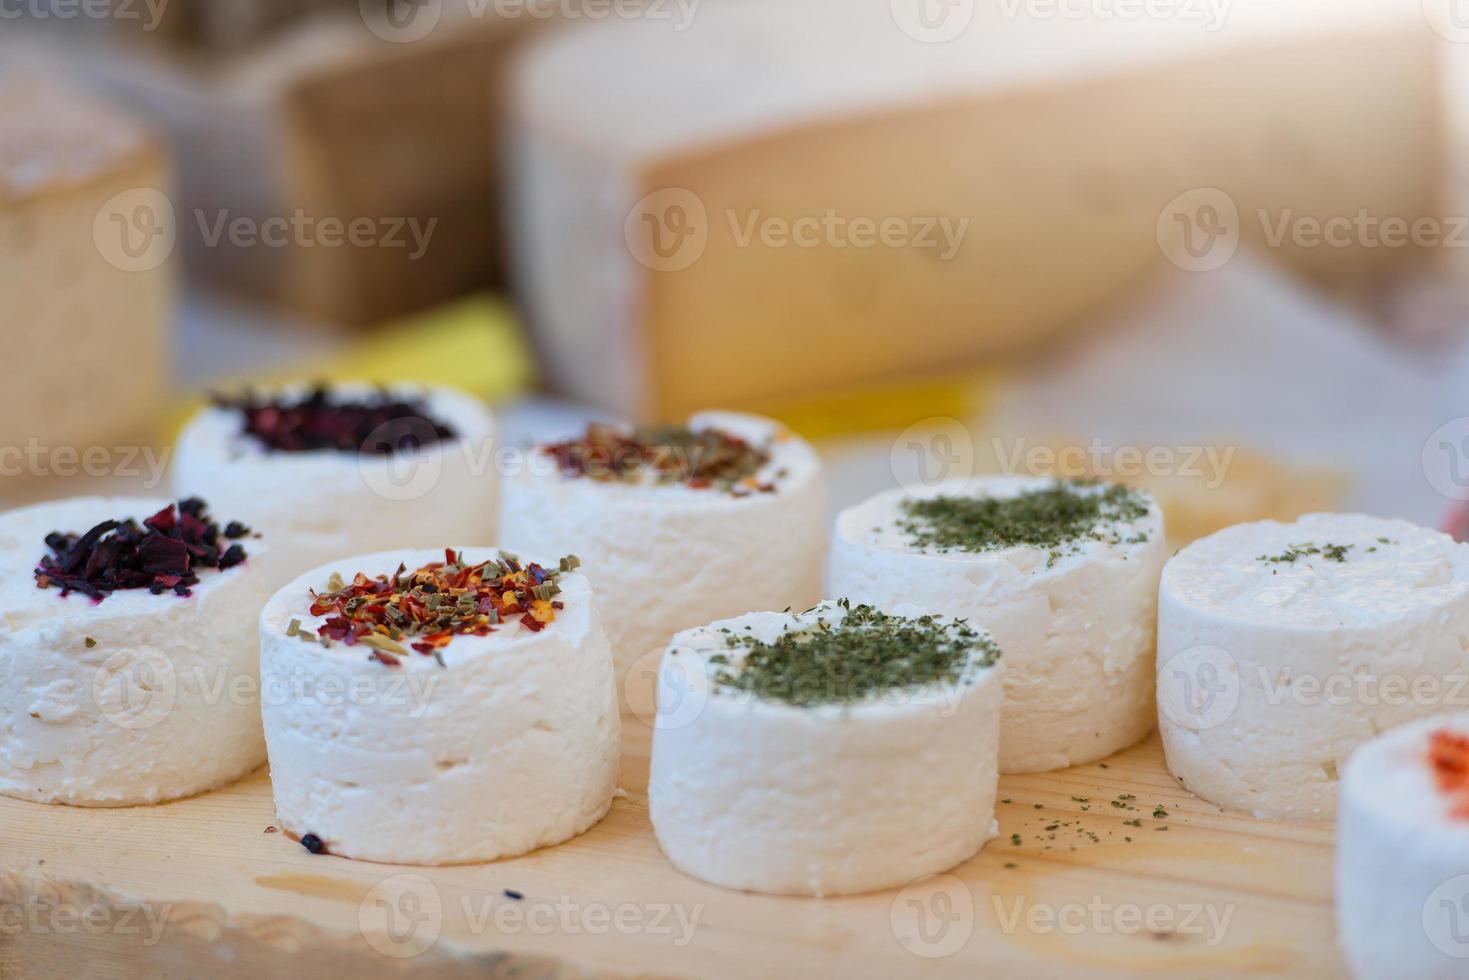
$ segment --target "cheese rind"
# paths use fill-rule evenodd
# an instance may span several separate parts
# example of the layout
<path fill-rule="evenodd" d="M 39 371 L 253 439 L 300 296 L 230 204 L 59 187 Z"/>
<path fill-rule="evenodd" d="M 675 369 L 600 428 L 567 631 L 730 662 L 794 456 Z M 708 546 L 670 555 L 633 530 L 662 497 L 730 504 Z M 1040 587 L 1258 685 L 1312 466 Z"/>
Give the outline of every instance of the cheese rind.
<path fill-rule="evenodd" d="M 1048 771 L 1100 759 L 1140 740 L 1154 725 L 1153 666 L 1156 587 L 1165 549 L 1161 512 L 1150 496 L 1148 515 L 1119 529 L 1122 541 L 1080 539 L 1052 560 L 1050 549 L 1023 546 L 978 553 L 915 547 L 898 527 L 905 490 L 882 493 L 839 514 L 831 552 L 830 594 L 884 608 L 909 601 L 935 613 L 965 619 L 990 631 L 1006 654 L 1005 703 L 1001 733 L 1000 770 L 1007 773 Z M 951 481 L 913 491 L 915 497 L 966 495 L 1010 497 L 1053 484 L 1045 478 L 998 477 L 969 481 Z"/>
<path fill-rule="evenodd" d="M 0 636 L 0 794 L 39 802 L 91 806 L 118 806 L 161 802 L 211 789 L 245 775 L 266 761 L 259 713 L 258 662 L 252 624 L 268 593 L 259 559 L 267 549 L 257 538 L 246 540 L 247 560 L 235 568 L 202 570 L 189 598 L 140 590 L 117 590 L 98 604 L 76 592 L 63 599 L 58 589 L 37 589 L 33 571 L 48 550 L 43 538 L 51 531 L 83 533 L 104 520 L 132 517 L 140 522 L 168 504 L 164 499 L 79 498 L 26 507 L 0 516 L 0 596 L 4 629 Z"/>
<path fill-rule="evenodd" d="M 1262 521 L 1228 528 L 1183 548 L 1165 567 L 1159 589 L 1158 648 L 1159 723 L 1170 771 L 1187 789 L 1216 804 L 1273 818 L 1330 819 L 1336 811 L 1338 771 L 1356 747 L 1389 727 L 1444 710 L 1459 694 L 1451 680 L 1469 670 L 1469 548 L 1442 534 L 1406 522 L 1353 514 L 1310 514 L 1293 523 Z"/>
<path fill-rule="evenodd" d="M 774 492 L 734 497 L 716 488 L 693 489 L 678 485 L 628 484 L 560 474 L 547 459 L 532 460 L 521 473 L 507 480 L 501 524 L 503 545 L 512 552 L 541 555 L 576 553 L 591 584 L 622 675 L 633 660 L 667 643 L 677 631 L 754 609 L 808 608 L 820 599 L 826 512 L 825 489 L 819 462 L 810 447 L 766 418 L 708 411 L 690 418 L 694 430 L 716 428 L 761 446 L 769 439 L 771 460 L 756 477 L 775 486 Z"/>
<path fill-rule="evenodd" d="M 712 679 L 721 668 L 710 657 L 731 654 L 724 629 L 770 642 L 786 627 L 825 618 L 838 628 L 845 612 L 830 602 L 803 614 L 753 613 L 678 633 L 666 652 L 660 671 L 660 710 L 654 735 L 649 786 L 649 811 L 660 847 L 679 870 L 725 887 L 776 894 L 837 895 L 891 887 L 946 870 L 972 857 L 993 836 L 1002 667 L 970 663 L 962 681 L 914 690 L 894 690 L 855 705 L 831 704 L 799 707 L 717 687 Z M 893 612 L 917 614 L 910 606 Z"/>
<path fill-rule="evenodd" d="M 275 594 L 259 617 L 264 722 L 278 819 L 291 835 L 316 834 L 331 853 L 364 860 L 429 865 L 495 860 L 567 840 L 594 825 L 610 808 L 618 770 L 619 728 L 610 652 L 584 575 L 564 573 L 559 580 L 564 608 L 539 633 L 508 621 L 486 637 L 458 636 L 440 650 L 443 666 L 433 657 L 412 653 L 394 668 L 369 659 L 363 646 L 320 646 L 287 634 L 292 619 L 313 635 L 323 619 L 310 615 L 310 589 L 323 590 L 334 571 L 349 581 L 358 571 L 373 576 L 444 560 L 442 550 L 377 553 L 330 563 L 301 576 Z M 458 548 L 471 563 L 496 556 L 491 548 Z"/>
<path fill-rule="evenodd" d="M 174 491 L 182 496 L 198 495 L 267 534 L 275 546 L 266 568 L 272 590 L 323 562 L 354 555 L 459 540 L 493 540 L 499 502 L 499 476 L 492 464 L 495 427 L 491 415 L 476 398 L 451 389 L 396 386 L 391 391 L 405 397 L 421 397 L 431 419 L 450 425 L 457 438 L 429 445 L 414 457 L 346 453 L 337 451 L 273 452 L 244 434 L 241 413 L 212 406 L 198 413 L 180 435 L 172 473 Z M 336 385 L 333 394 L 353 395 L 378 390 L 356 385 Z"/>
<path fill-rule="evenodd" d="M 1438 790 L 1428 761 L 1429 739 L 1440 729 L 1469 737 L 1469 713 L 1427 718 L 1395 728 L 1357 749 L 1343 770 L 1335 865 L 1337 937 L 1353 976 L 1365 980 L 1390 977 L 1405 980 L 1429 980 L 1462 976 L 1469 948 L 1462 925 L 1465 898 L 1469 896 L 1469 820 L 1451 815 L 1453 803 Z"/>

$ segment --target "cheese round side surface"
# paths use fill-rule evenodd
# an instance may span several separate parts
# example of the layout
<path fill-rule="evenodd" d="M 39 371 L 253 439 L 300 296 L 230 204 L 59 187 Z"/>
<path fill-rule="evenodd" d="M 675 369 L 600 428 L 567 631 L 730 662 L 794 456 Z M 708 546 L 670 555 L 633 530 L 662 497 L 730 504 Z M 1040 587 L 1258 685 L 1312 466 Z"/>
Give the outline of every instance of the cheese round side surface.
<path fill-rule="evenodd" d="M 1310 514 L 1292 523 L 1265 521 L 1231 527 L 1187 546 L 1167 563 L 1160 583 L 1158 633 L 1159 722 L 1169 769 L 1185 788 L 1213 803 L 1265 817 L 1316 820 L 1332 818 L 1336 810 L 1339 770 L 1356 747 L 1387 728 L 1439 712 L 1465 697 L 1452 680 L 1465 678 L 1469 659 L 1469 548 L 1444 535 L 1406 522 L 1353 514 Z"/>
<path fill-rule="evenodd" d="M 255 620 L 268 594 L 261 562 L 267 546 L 254 536 L 243 541 L 248 560 L 230 569 L 202 569 L 189 597 L 140 589 L 117 590 L 98 603 L 75 591 L 63 599 L 58 588 L 38 589 L 33 570 L 48 550 L 43 538 L 52 531 L 82 534 L 103 521 L 131 517 L 140 523 L 169 504 L 169 500 L 91 497 L 39 504 L 0 515 L 0 618 L 0 794 L 40 802 L 95 806 L 147 804 L 187 796 L 226 784 L 258 768 L 266 760 L 260 720 Z M 211 519 L 232 519 L 211 507 Z"/>
<path fill-rule="evenodd" d="M 517 855 L 572 838 L 599 822 L 611 805 L 618 771 L 619 725 L 610 654 L 585 576 L 565 573 L 559 579 L 564 607 L 541 631 L 533 632 L 517 622 L 502 623 L 488 637 L 458 636 L 439 651 L 443 666 L 433 657 L 410 652 L 396 668 L 369 659 L 367 648 L 335 643 L 328 649 L 287 634 L 292 619 L 313 636 L 324 618 L 310 615 L 311 590 L 326 591 L 331 575 L 390 574 L 402 563 L 412 570 L 445 558 L 441 550 L 378 553 L 331 563 L 299 577 L 274 595 L 259 618 L 264 723 L 278 819 L 292 836 L 317 835 L 330 853 L 371 861 L 432 865 L 484 861 Z M 497 548 L 456 548 L 468 563 L 496 558 Z"/>
<path fill-rule="evenodd" d="M 665 652 L 659 683 L 678 687 L 661 694 L 650 767 L 649 808 L 658 843 L 672 863 L 687 874 L 730 888 L 775 894 L 822 896 L 855 893 L 901 885 L 967 861 L 997 832 L 994 818 L 1003 660 L 985 667 L 970 658 L 963 680 L 914 691 L 894 689 L 862 703 L 798 706 L 721 688 L 713 680 L 721 668 L 709 658 L 730 654 L 725 630 L 771 642 L 786 628 L 844 617 L 840 606 L 825 604 L 803 614 L 753 613 L 679 633 Z"/>
<path fill-rule="evenodd" d="M 1000 771 L 1010 773 L 1049 771 L 1101 759 L 1140 740 L 1154 727 L 1154 638 L 1157 582 L 1166 549 L 1161 512 L 1154 498 L 1138 494 L 1148 507 L 1147 515 L 1115 529 L 1121 540 L 1081 538 L 1052 555 L 1049 548 L 1021 546 L 985 551 L 942 550 L 916 546 L 900 527 L 903 500 L 955 496 L 1009 498 L 1055 485 L 1049 478 L 996 477 L 967 481 L 951 481 L 913 491 L 889 490 L 840 513 L 836 524 L 830 568 L 830 594 L 884 608 L 906 602 L 986 628 L 1005 654 L 1005 704 L 1001 728 Z"/>
<path fill-rule="evenodd" d="M 1469 714 L 1461 713 L 1416 721 L 1394 729 L 1360 747 L 1343 768 L 1336 852 L 1336 914 L 1338 941 L 1354 977 L 1360 980 L 1448 980 L 1464 977 L 1469 966 L 1469 925 L 1469 813 L 1462 787 L 1445 787 L 1430 754 L 1436 735 L 1443 734 L 1469 749 Z"/>
<path fill-rule="evenodd" d="M 212 406 L 196 415 L 179 436 L 172 473 L 173 488 L 179 495 L 199 495 L 264 532 L 274 545 L 266 570 L 272 590 L 324 562 L 376 551 L 420 547 L 444 540 L 494 540 L 499 503 L 499 477 L 492 463 L 495 428 L 492 416 L 477 399 L 451 388 L 399 386 L 388 389 L 395 396 L 421 399 L 430 419 L 451 426 L 456 438 L 426 446 L 409 461 L 402 454 L 373 455 L 327 450 L 273 452 L 245 433 L 240 412 Z M 333 396 L 360 397 L 382 389 L 347 384 L 331 386 Z"/>
<path fill-rule="evenodd" d="M 667 644 L 675 632 L 754 609 L 808 608 L 821 598 L 826 516 L 825 488 L 819 463 L 811 447 L 769 419 L 735 413 L 705 412 L 690 418 L 691 430 L 717 429 L 760 446 L 769 441 L 770 461 L 756 477 L 775 486 L 775 491 L 735 497 L 716 488 L 693 489 L 680 485 L 632 484 L 561 474 L 547 458 L 535 462 L 506 483 L 501 523 L 503 544 L 512 553 L 548 555 L 577 554 L 591 583 L 621 676 L 635 659 Z"/>

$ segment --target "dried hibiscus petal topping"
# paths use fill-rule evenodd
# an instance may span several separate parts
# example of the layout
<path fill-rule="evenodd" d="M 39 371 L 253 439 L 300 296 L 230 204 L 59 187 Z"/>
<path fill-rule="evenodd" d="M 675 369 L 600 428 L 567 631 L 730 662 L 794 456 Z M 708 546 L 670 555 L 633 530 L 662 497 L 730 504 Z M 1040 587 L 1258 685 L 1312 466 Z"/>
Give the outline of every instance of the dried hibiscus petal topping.
<path fill-rule="evenodd" d="M 240 564 L 247 558 L 243 546 L 230 540 L 247 536 L 249 529 L 238 522 L 230 522 L 223 532 L 208 516 L 205 503 L 194 498 L 168 505 L 139 524 L 133 519 L 105 520 L 84 533 L 53 531 L 44 540 L 51 553 L 43 557 L 34 571 L 38 588 L 59 588 L 64 596 L 74 591 L 100 601 L 117 589 L 148 589 L 156 595 L 169 590 L 186 597 L 199 581 L 198 570 L 210 568 L 225 570 Z"/>
<path fill-rule="evenodd" d="M 660 484 L 680 484 L 693 489 L 717 489 L 738 496 L 776 491 L 774 484 L 759 481 L 757 474 L 772 461 L 769 451 L 730 433 L 711 428 L 695 430 L 682 426 L 640 427 L 629 431 L 610 425 L 593 422 L 581 437 L 541 446 L 541 451 L 554 457 L 562 474 L 599 480 L 635 482 L 648 479 Z"/>
<path fill-rule="evenodd" d="M 531 631 L 541 631 L 563 605 L 553 598 L 560 592 L 559 577 L 581 564 L 575 556 L 564 557 L 554 571 L 534 563 L 523 566 L 516 558 L 502 553 L 498 558 L 475 564 L 465 563 L 462 554 L 446 549 L 444 561 L 431 563 L 412 571 L 401 565 L 394 573 L 371 578 L 359 572 L 349 584 L 334 574 L 325 593 L 312 592 L 311 615 L 327 617 L 314 635 L 301 629 L 300 620 L 292 620 L 287 633 L 328 647 L 335 642 L 368 648 L 368 658 L 394 668 L 411 652 L 436 657 L 458 635 L 485 636 L 513 616 Z"/>
<path fill-rule="evenodd" d="M 356 398 L 336 395 L 320 384 L 301 398 L 263 398 L 249 392 L 235 398 L 215 396 L 215 406 L 240 413 L 244 421 L 244 432 L 270 451 L 299 452 L 330 450 L 377 455 L 389 455 L 457 438 L 454 429 L 430 416 L 422 400 L 400 397 L 385 390 Z"/>

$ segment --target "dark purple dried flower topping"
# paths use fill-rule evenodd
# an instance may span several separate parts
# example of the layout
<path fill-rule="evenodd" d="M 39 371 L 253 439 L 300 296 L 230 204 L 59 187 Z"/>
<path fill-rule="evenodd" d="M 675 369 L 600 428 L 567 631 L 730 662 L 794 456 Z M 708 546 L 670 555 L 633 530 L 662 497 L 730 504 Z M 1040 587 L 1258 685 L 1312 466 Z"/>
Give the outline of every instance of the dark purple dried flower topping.
<path fill-rule="evenodd" d="M 457 438 L 454 429 L 430 417 L 422 400 L 397 397 L 385 390 L 363 397 L 333 397 L 326 386 L 320 384 L 300 399 L 262 398 L 249 391 L 237 398 L 214 397 L 217 407 L 242 413 L 245 432 L 270 451 L 299 452 L 330 450 L 377 455 L 387 455 Z"/>
<path fill-rule="evenodd" d="M 205 503 L 195 497 L 167 506 L 139 524 L 132 518 L 103 521 L 83 534 L 53 531 L 44 540 L 53 553 L 42 558 L 35 571 L 38 588 L 59 588 L 64 597 L 75 590 L 100 602 L 115 590 L 148 588 L 154 595 L 170 590 L 185 597 L 199 581 L 197 570 L 203 568 L 230 569 L 247 558 L 243 546 L 229 541 L 247 535 L 250 530 L 238 522 L 230 522 L 223 532 L 208 516 Z"/>

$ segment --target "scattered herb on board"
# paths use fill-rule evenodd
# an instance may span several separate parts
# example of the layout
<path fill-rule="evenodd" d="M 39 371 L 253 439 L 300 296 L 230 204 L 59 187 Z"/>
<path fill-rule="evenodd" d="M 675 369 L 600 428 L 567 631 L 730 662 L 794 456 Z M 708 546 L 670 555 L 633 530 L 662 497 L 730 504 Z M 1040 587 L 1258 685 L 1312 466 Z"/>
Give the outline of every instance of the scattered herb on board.
<path fill-rule="evenodd" d="M 1257 561 L 1280 564 L 1285 563 L 1293 563 L 1302 557 L 1318 555 L 1327 560 L 1339 563 L 1345 562 L 1348 551 L 1356 546 L 1349 544 L 1345 545 L 1335 544 L 1319 545 L 1309 543 L 1298 545 L 1292 545 L 1278 555 L 1258 555 Z"/>
<path fill-rule="evenodd" d="M 981 552 L 1021 546 L 1049 550 L 1051 564 L 1068 551 L 1079 550 L 1080 542 L 1092 540 L 1116 544 L 1146 542 L 1147 532 L 1124 533 L 1122 529 L 1150 513 L 1146 497 L 1120 484 L 1057 480 L 1047 487 L 1023 492 L 1013 497 L 951 496 L 904 500 L 900 505 L 902 516 L 896 525 L 916 547 L 950 551 Z"/>
<path fill-rule="evenodd" d="M 513 618 L 535 633 L 550 623 L 561 608 L 559 578 L 581 564 L 575 556 L 564 557 L 554 571 L 535 563 L 523 566 L 514 556 L 506 555 L 475 564 L 466 563 L 462 554 L 448 549 L 443 562 L 433 562 L 411 571 L 401 564 L 396 572 L 371 578 L 359 572 L 349 584 L 334 574 L 325 593 L 312 592 L 311 615 L 327 617 L 314 636 L 293 618 L 286 634 L 326 645 L 336 642 L 369 649 L 368 658 L 387 666 L 399 666 L 410 650 L 443 661 L 439 653 L 457 635 L 487 636 L 498 625 Z"/>
<path fill-rule="evenodd" d="M 714 428 L 695 430 L 682 426 L 641 427 L 628 431 L 612 425 L 593 422 L 580 437 L 542 446 L 540 450 L 554 457 L 559 470 L 566 475 L 605 481 L 637 482 L 648 479 L 658 484 L 681 485 L 694 489 L 717 489 L 735 496 L 774 492 L 775 485 L 758 479 L 758 473 L 772 461 L 769 451 L 737 436 Z"/>
<path fill-rule="evenodd" d="M 258 397 L 252 391 L 235 398 L 215 396 L 215 406 L 241 414 L 246 434 L 268 450 L 285 453 L 330 450 L 374 455 L 389 455 L 457 438 L 453 428 L 432 418 L 422 400 L 402 397 L 385 390 L 357 396 L 334 394 L 324 385 L 318 385 L 301 397 Z"/>
<path fill-rule="evenodd" d="M 865 605 L 853 606 L 841 599 L 845 616 L 836 624 L 823 618 L 785 630 L 772 642 L 730 633 L 725 640 L 730 649 L 743 651 L 736 666 L 722 668 L 714 678 L 716 687 L 743 691 L 764 699 L 802 706 L 856 702 L 885 691 L 966 680 L 971 660 L 986 668 L 997 661 L 1001 652 L 991 639 L 961 620 L 945 621 L 929 616 L 910 618 L 886 614 Z"/>
<path fill-rule="evenodd" d="M 54 531 L 44 537 L 51 554 L 42 557 L 34 572 L 38 589 L 59 588 L 64 597 L 75 590 L 99 602 L 116 590 L 147 589 L 155 595 L 168 591 L 188 597 L 201 569 L 226 570 L 244 562 L 247 556 L 243 546 L 230 540 L 247 535 L 250 530 L 233 521 L 223 533 L 209 516 L 204 501 L 194 498 L 168 505 L 139 524 L 132 518 L 103 521 L 84 533 Z"/>

